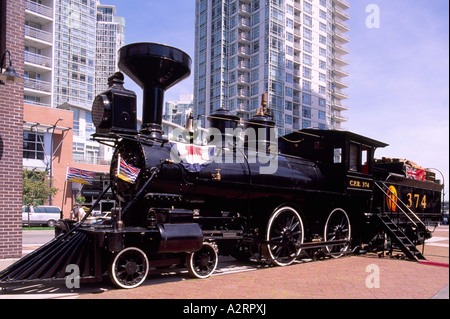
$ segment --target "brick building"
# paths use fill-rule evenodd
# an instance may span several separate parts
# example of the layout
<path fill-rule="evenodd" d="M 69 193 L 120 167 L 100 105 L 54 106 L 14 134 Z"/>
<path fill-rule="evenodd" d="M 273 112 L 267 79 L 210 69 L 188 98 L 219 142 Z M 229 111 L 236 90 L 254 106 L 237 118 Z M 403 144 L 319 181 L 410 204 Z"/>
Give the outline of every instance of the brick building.
<path fill-rule="evenodd" d="M 23 84 L 16 84 L 6 83 L 0 85 L 0 258 L 13 258 L 21 256 L 22 250 L 22 222 L 21 217 L 22 195 L 22 167 L 23 145 Z M 24 50 L 25 0 L 0 0 L 0 53 L 1 57 L 6 50 L 10 50 L 13 66 L 19 75 L 23 75 L 24 65 Z"/>

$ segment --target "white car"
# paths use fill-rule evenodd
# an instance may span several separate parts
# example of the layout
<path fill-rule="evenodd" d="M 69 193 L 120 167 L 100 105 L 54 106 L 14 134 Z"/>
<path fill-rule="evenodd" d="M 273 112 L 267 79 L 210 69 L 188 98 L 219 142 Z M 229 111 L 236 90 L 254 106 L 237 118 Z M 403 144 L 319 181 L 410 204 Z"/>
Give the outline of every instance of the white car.
<path fill-rule="evenodd" d="M 56 206 L 22 206 L 22 223 L 30 225 L 45 225 L 49 227 L 54 227 L 57 221 L 62 218 L 62 212 L 60 208 Z"/>

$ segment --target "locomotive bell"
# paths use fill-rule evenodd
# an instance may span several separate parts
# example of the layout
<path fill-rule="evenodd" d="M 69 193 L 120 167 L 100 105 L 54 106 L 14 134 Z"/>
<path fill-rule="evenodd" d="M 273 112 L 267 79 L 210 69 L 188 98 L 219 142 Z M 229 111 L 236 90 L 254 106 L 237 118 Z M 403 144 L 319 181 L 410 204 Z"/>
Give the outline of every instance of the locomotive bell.
<path fill-rule="evenodd" d="M 105 133 L 114 132 L 134 134 L 137 134 L 136 105 L 136 96 L 133 91 L 127 90 L 123 87 L 124 81 L 123 73 L 117 72 L 115 74 L 108 78 L 108 90 L 98 95 L 95 99 L 92 106 L 92 117 L 93 123 L 96 127 L 96 133 Z"/>
<path fill-rule="evenodd" d="M 151 138 L 161 139 L 163 133 L 162 128 L 162 119 L 164 96 L 165 91 L 190 75 L 191 59 L 186 53 L 178 49 L 165 45 L 153 43 L 134 43 L 122 47 L 119 51 L 119 68 L 143 89 L 143 103 L 142 126 L 141 133 L 146 135 Z"/>

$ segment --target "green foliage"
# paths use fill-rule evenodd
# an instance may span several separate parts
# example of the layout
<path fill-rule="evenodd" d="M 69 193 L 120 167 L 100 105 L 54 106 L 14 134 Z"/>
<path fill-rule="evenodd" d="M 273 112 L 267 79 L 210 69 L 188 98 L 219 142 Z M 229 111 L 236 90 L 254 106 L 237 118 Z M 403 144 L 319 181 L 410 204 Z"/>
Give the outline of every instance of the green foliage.
<path fill-rule="evenodd" d="M 38 171 L 23 169 L 23 205 L 32 206 L 36 206 L 43 205 L 50 195 L 55 195 L 58 191 L 58 189 L 54 187 L 50 187 L 50 180 L 47 173 Z"/>
<path fill-rule="evenodd" d="M 76 202 L 79 204 L 83 204 L 85 201 L 86 200 L 84 196 L 80 196 L 76 197 Z"/>

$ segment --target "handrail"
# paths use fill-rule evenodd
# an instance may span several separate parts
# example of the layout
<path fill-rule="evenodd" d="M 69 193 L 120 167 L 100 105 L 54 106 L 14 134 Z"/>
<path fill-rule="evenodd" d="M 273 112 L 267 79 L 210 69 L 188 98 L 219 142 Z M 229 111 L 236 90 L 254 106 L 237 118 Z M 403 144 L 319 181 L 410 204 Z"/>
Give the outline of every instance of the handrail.
<path fill-rule="evenodd" d="M 398 196 L 393 193 L 389 194 L 377 183 L 381 183 L 384 187 L 386 189 L 388 189 L 387 185 L 382 181 L 375 181 L 375 185 L 388 197 L 392 196 L 393 194 L 398 201 L 398 202 L 402 204 L 416 220 L 417 221 L 426 229 L 426 226 L 420 218 L 408 207 L 406 205 Z M 417 223 L 402 209 L 398 203 L 392 200 L 391 200 L 398 209 L 417 227 Z"/>

